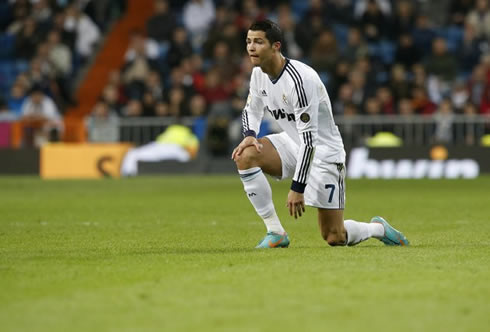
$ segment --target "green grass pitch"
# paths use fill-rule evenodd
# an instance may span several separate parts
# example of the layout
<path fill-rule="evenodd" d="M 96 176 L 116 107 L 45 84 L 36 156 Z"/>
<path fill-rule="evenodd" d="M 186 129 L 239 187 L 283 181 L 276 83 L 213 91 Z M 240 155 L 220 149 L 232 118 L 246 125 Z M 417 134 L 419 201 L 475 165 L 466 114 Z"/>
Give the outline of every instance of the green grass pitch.
<path fill-rule="evenodd" d="M 310 208 L 300 220 L 289 218 L 285 204 L 289 183 L 271 181 L 277 210 L 292 240 L 289 249 L 257 250 L 253 248 L 265 234 L 265 228 L 245 196 L 240 180 L 235 176 L 166 176 L 94 181 L 43 181 L 36 178 L 0 178 L 0 331 L 360 331 L 488 331 L 490 321 L 490 177 L 482 177 L 475 180 L 351 180 L 347 182 L 346 218 L 367 221 L 374 215 L 381 215 L 406 234 L 413 246 L 407 248 L 387 247 L 377 240 L 369 240 L 355 247 L 328 247 L 319 234 L 315 210 Z"/>

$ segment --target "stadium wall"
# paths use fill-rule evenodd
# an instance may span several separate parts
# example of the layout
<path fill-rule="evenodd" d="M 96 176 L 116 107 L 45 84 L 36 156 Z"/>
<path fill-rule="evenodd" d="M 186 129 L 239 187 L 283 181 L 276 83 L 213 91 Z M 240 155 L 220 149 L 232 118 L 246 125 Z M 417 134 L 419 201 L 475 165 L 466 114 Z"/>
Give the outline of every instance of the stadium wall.
<path fill-rule="evenodd" d="M 360 147 L 351 149 L 348 153 L 347 167 L 348 177 L 355 178 L 474 178 L 481 174 L 490 174 L 490 148 L 482 147 L 456 147 L 432 146 L 434 147 L 406 148 L 402 147 L 390 148 L 370 148 Z M 0 149 L 0 175 L 38 175 L 45 179 L 68 178 L 102 178 L 109 177 L 116 178 L 120 177 L 120 165 L 125 154 L 131 146 L 130 144 L 49 144 L 40 149 Z M 236 174 L 236 167 L 232 160 L 226 157 L 216 158 L 211 158 L 201 153 L 198 158 L 187 163 L 180 163 L 176 161 L 144 162 L 138 162 L 139 175 L 192 174 Z"/>

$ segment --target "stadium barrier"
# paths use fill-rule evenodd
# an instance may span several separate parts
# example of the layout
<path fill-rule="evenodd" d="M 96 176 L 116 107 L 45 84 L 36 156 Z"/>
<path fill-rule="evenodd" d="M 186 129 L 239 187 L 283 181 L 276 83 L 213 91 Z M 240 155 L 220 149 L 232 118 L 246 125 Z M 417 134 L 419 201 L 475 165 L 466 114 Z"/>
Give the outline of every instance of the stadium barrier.
<path fill-rule="evenodd" d="M 20 149 L 2 148 L 0 151 L 0 175 L 39 175 L 40 169 L 40 165 L 39 161 L 40 157 L 40 153 L 39 149 L 30 148 Z"/>
<path fill-rule="evenodd" d="M 404 117 L 400 116 L 363 116 L 347 117 L 337 116 L 336 121 L 342 133 L 348 154 L 347 164 L 349 177 L 354 178 L 364 177 L 373 178 L 423 178 L 456 177 L 471 178 L 483 173 L 490 173 L 490 149 L 482 138 L 490 129 L 490 117 L 481 115 L 469 116 L 451 115 L 450 142 L 442 145 L 434 143 L 434 133 L 437 122 L 433 117 L 425 116 Z M 45 178 L 86 178 L 119 177 L 121 160 L 128 149 L 133 145 L 142 145 L 153 141 L 169 125 L 175 123 L 175 118 L 122 118 L 119 124 L 121 140 L 127 143 L 89 144 L 49 144 L 43 147 L 41 151 L 34 149 L 0 149 L 0 174 L 38 174 Z M 211 156 L 203 140 L 198 158 L 184 164 L 173 161 L 151 162 L 139 162 L 139 174 L 212 173 L 236 173 L 236 167 L 229 157 L 221 157 Z M 400 146 L 390 148 L 369 146 L 369 138 L 382 131 L 393 132 L 400 140 Z M 181 123 L 192 126 L 195 121 L 191 118 L 182 118 Z"/>
<path fill-rule="evenodd" d="M 40 161 L 40 174 L 42 179 L 81 178 L 90 179 L 107 177 L 116 178 L 120 177 L 120 168 L 122 159 L 131 146 L 131 144 L 61 144 L 47 144 L 41 148 Z"/>
<path fill-rule="evenodd" d="M 439 127 L 449 125 L 446 141 L 441 143 L 452 145 L 478 146 L 482 137 L 490 132 L 490 115 L 453 115 L 439 119 L 434 116 L 423 116 L 419 115 L 407 116 L 394 115 L 372 116 L 335 116 L 335 120 L 343 137 L 345 146 L 350 147 L 364 145 L 367 139 L 382 131 L 391 132 L 402 140 L 404 146 L 424 146 L 438 142 L 435 135 Z M 121 118 L 119 123 L 120 141 L 130 142 L 136 145 L 146 144 L 152 141 L 169 125 L 175 122 L 175 118 L 169 117 L 165 118 Z M 191 126 L 194 122 L 193 118 L 185 117 L 181 119 L 183 124 Z M 263 119 L 271 121 L 268 114 Z M 275 124 L 271 123 L 269 127 L 273 128 Z"/>

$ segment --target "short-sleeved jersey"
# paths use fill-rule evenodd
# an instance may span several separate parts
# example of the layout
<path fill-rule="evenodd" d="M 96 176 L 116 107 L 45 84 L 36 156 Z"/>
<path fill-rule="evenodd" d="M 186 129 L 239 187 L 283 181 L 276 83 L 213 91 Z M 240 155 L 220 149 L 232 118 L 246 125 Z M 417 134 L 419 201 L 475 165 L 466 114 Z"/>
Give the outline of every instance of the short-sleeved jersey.
<path fill-rule="evenodd" d="M 345 153 L 343 143 L 338 129 L 334 121 L 329 97 L 325 87 L 315 70 L 300 61 L 286 59 L 286 63 L 279 76 L 273 80 L 257 66 L 252 71 L 249 94 L 246 106 L 243 111 L 242 120 L 244 135 L 254 135 L 258 133 L 264 112 L 269 112 L 279 125 L 299 146 L 296 169 L 293 179 L 292 189 L 299 192 L 303 192 L 308 180 L 308 176 L 313 157 L 331 163 L 345 163 Z"/>

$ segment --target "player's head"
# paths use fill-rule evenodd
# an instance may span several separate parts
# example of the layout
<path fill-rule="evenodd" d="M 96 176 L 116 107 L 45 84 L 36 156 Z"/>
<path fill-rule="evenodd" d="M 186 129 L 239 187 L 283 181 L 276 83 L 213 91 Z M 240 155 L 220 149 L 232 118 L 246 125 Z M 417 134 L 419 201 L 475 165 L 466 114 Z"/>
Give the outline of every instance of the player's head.
<path fill-rule="evenodd" d="M 268 62 L 272 56 L 274 56 L 280 53 L 282 42 L 282 32 L 277 24 L 269 20 L 255 21 L 249 28 L 246 41 L 247 45 L 247 51 L 254 65 L 259 65 L 264 62 Z"/>

